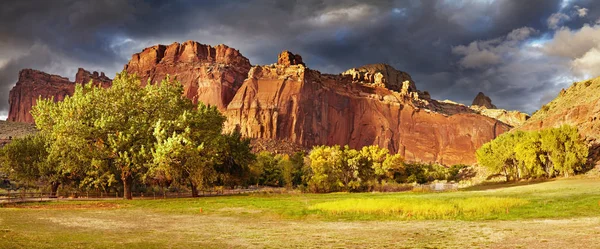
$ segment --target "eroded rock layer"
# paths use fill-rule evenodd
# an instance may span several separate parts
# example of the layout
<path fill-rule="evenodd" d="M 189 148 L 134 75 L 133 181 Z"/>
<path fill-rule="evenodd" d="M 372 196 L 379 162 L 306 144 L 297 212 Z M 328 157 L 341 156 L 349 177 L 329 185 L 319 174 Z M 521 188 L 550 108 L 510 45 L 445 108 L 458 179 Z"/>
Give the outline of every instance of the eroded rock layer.
<path fill-rule="evenodd" d="M 200 102 L 217 106 L 220 110 L 224 111 L 246 77 L 251 66 L 249 60 L 240 54 L 237 50 L 224 45 L 210 46 L 191 41 L 180 43 L 174 43 L 168 46 L 158 45 L 144 49 L 141 53 L 134 54 L 124 69 L 130 73 L 136 73 L 144 83 L 149 81 L 153 83 L 159 82 L 168 75 L 180 81 L 184 87 L 184 95 L 191 99 L 194 103 Z"/>
<path fill-rule="evenodd" d="M 353 83 L 352 78 L 345 76 L 324 75 L 300 65 L 285 65 L 276 64 L 267 66 L 258 66 L 251 69 L 248 77 L 227 108 L 227 130 L 238 128 L 245 136 L 262 139 L 276 139 L 300 144 L 304 146 L 346 144 L 354 148 L 375 144 L 400 153 L 409 161 L 434 162 L 448 165 L 460 163 L 472 163 L 476 161 L 474 151 L 485 142 L 508 130 L 509 126 L 493 119 L 476 114 L 466 107 L 453 109 L 456 113 L 449 115 L 422 108 L 414 103 L 420 103 L 424 106 L 434 106 L 442 108 L 443 104 L 435 101 L 435 105 L 425 100 L 415 100 L 416 94 L 396 92 L 376 85 Z"/>

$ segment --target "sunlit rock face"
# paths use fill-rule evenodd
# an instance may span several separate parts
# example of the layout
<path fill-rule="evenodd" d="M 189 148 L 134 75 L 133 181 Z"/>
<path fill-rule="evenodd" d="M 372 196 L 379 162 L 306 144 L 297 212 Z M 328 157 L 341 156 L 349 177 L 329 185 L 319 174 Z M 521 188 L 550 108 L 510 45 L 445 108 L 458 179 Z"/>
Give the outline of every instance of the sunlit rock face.
<path fill-rule="evenodd" d="M 137 74 L 141 79 L 143 83 L 149 82 L 154 83 L 159 82 L 168 75 L 173 79 L 180 81 L 184 87 L 184 94 L 195 103 L 201 102 L 216 106 L 223 112 L 246 77 L 251 66 L 249 60 L 237 50 L 224 45 L 211 46 L 192 41 L 181 43 L 174 43 L 170 45 L 158 45 L 144 49 L 141 53 L 134 54 L 124 69 L 128 72 Z"/>
<path fill-rule="evenodd" d="M 294 150 L 302 148 L 308 149 L 316 145 L 349 145 L 352 149 L 374 144 L 401 154 L 409 161 L 446 164 L 476 163 L 475 150 L 500 134 L 509 130 L 510 126 L 495 119 L 484 116 L 467 106 L 449 101 L 438 101 L 431 98 L 428 92 L 418 90 L 410 75 L 385 64 L 374 64 L 352 69 L 338 75 L 327 75 L 308 68 L 300 55 L 285 51 L 278 56 L 276 64 L 252 67 L 248 59 L 241 55 L 239 51 L 224 45 L 211 46 L 190 41 L 168 45 L 156 45 L 134 55 L 124 68 L 127 72 L 137 74 L 144 83 L 158 83 L 168 75 L 182 83 L 185 96 L 193 101 L 217 106 L 228 118 L 225 127 L 226 132 L 238 129 L 245 136 L 255 139 L 261 150 Z M 25 69 L 11 94 L 11 113 L 8 120 L 33 123 L 29 111 L 39 96 L 46 97 L 53 96 L 57 101 L 72 93 L 75 85 L 66 78 Z M 85 83 L 90 80 L 103 86 L 110 86 L 110 80 L 102 74 L 80 70 L 76 76 L 76 82 Z"/>
<path fill-rule="evenodd" d="M 230 130 L 238 128 L 245 136 L 262 139 L 275 139 L 300 144 L 307 148 L 316 145 L 348 145 L 354 148 L 375 144 L 401 154 L 409 161 L 432 162 L 449 165 L 460 163 L 472 163 L 476 161 L 474 150 L 498 135 L 509 130 L 509 126 L 494 119 L 477 114 L 467 107 L 455 104 L 442 103 L 426 98 L 421 98 L 409 81 L 410 77 L 403 77 L 405 91 L 399 92 L 388 89 L 385 85 L 373 84 L 367 80 L 360 84 L 352 74 L 334 75 L 326 75 L 299 64 L 279 63 L 265 66 L 256 66 L 251 69 L 248 77 L 227 108 L 226 115 L 228 119 L 225 129 Z"/>

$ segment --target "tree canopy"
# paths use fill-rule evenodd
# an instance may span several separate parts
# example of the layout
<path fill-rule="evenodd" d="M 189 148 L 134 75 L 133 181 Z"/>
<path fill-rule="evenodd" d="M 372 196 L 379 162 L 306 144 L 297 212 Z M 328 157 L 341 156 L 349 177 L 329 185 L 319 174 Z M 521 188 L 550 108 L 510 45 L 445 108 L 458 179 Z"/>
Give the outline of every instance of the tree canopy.
<path fill-rule="evenodd" d="M 539 131 L 516 131 L 503 134 L 479 148 L 476 153 L 479 164 L 491 170 L 492 172 L 504 175 L 507 181 L 543 177 L 568 176 L 582 170 L 588 155 L 588 148 L 575 127 L 565 125 L 558 128 L 552 128 Z"/>
<path fill-rule="evenodd" d="M 168 76 L 158 84 L 142 84 L 136 76 L 123 72 L 116 75 L 111 88 L 102 88 L 93 84 L 77 85 L 74 94 L 59 102 L 40 99 L 32 111 L 37 127 L 48 140 L 48 161 L 57 162 L 58 167 L 73 174 L 80 186 L 92 188 L 105 188 L 116 184 L 122 186 L 124 198 L 131 199 L 132 186 L 159 177 L 170 182 L 189 183 L 194 192 L 198 186 L 206 186 L 217 180 L 218 173 L 223 165 L 239 164 L 243 171 L 253 158 L 247 156 L 251 151 L 248 142 L 235 134 L 222 134 L 222 127 L 225 119 L 215 107 L 206 106 L 201 103 L 196 105 L 182 95 L 183 87 L 179 82 L 171 80 Z"/>

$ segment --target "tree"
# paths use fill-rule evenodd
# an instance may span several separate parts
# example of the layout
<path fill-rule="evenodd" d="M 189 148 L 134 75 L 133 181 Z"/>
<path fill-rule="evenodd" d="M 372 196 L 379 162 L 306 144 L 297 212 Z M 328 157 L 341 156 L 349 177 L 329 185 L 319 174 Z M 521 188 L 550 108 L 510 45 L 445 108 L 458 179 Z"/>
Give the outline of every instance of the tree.
<path fill-rule="evenodd" d="M 586 159 L 588 154 L 588 149 L 575 127 L 565 126 L 558 128 L 552 128 L 539 131 L 531 131 L 527 132 L 519 131 L 506 133 L 487 143 L 477 150 L 477 157 L 479 164 L 489 169 L 495 173 L 503 173 L 506 177 L 507 181 L 513 179 L 517 180 L 535 177 L 553 177 L 557 175 L 562 175 L 566 177 L 580 170 Z"/>
<path fill-rule="evenodd" d="M 24 182 L 29 185 L 39 181 L 49 184 L 51 191 L 50 197 L 56 197 L 57 191 L 60 184 L 68 180 L 70 172 L 66 172 L 57 167 L 56 162 L 50 161 L 48 150 L 49 142 L 46 137 L 39 133 L 22 138 L 15 139 L 0 150 L 0 156 L 1 164 L 10 178 Z"/>
<path fill-rule="evenodd" d="M 283 186 L 285 182 L 281 162 L 282 158 L 278 155 L 275 155 L 269 152 L 264 151 L 259 153 L 254 164 L 252 165 L 253 171 L 256 175 L 256 180 L 259 185 L 278 187 Z"/>
<path fill-rule="evenodd" d="M 155 127 L 154 134 L 157 141 L 152 153 L 154 163 L 151 167 L 150 174 L 162 173 L 168 178 L 180 183 L 188 182 L 192 191 L 192 197 L 198 197 L 197 187 L 206 187 L 216 180 L 216 176 L 215 165 L 219 159 L 219 145 L 222 129 L 222 125 L 226 118 L 213 106 L 211 107 L 200 104 L 196 110 L 186 110 L 175 120 L 158 121 Z"/>
<path fill-rule="evenodd" d="M 404 174 L 404 166 L 402 157 L 399 155 L 390 155 L 387 149 L 376 146 L 366 146 L 358 150 L 352 149 L 347 146 L 342 147 L 337 146 L 318 146 L 313 148 L 309 154 L 310 164 L 310 178 L 308 182 L 308 188 L 315 192 L 346 191 L 361 191 L 372 189 L 376 184 L 380 184 L 385 180 L 393 180 L 399 174 Z"/>
<path fill-rule="evenodd" d="M 47 157 L 46 145 L 41 136 L 32 135 L 23 138 L 15 139 L 10 143 L 3 147 L 0 154 L 4 171 L 8 173 L 10 178 L 19 180 L 29 184 L 36 182 L 41 176 L 40 169 L 42 164 L 46 163 Z"/>
<path fill-rule="evenodd" d="M 557 174 L 561 174 L 566 177 L 573 174 L 577 171 L 580 170 L 588 155 L 589 148 L 586 146 L 578 132 L 577 128 L 570 126 L 564 125 L 559 128 L 548 129 L 541 131 L 541 146 L 546 153 L 550 166 L 547 167 L 549 172 L 555 171 Z"/>
<path fill-rule="evenodd" d="M 221 135 L 218 149 L 219 160 L 216 166 L 216 171 L 218 175 L 218 180 L 223 185 L 232 187 L 238 185 L 248 185 L 248 182 L 251 177 L 250 169 L 249 165 L 255 161 L 256 157 L 252 152 L 251 142 L 250 138 L 243 138 L 238 129 L 236 129 L 228 134 Z"/>
<path fill-rule="evenodd" d="M 112 87 L 104 89 L 93 84 L 77 85 L 74 94 L 60 102 L 40 99 L 32 111 L 38 129 L 53 142 L 48 151 L 53 159 L 61 162 L 61 167 L 74 167 L 85 174 L 82 183 L 97 185 L 110 185 L 119 180 L 123 187 L 123 195 L 127 200 L 132 198 L 131 192 L 132 186 L 138 177 L 144 174 L 153 160 L 151 151 L 156 141 L 153 131 L 159 120 L 174 120 L 182 115 L 183 111 L 193 109 L 191 101 L 182 97 L 183 87 L 179 82 L 171 81 L 168 77 L 159 84 L 148 84 L 143 87 L 137 76 L 121 72 L 114 78 Z"/>

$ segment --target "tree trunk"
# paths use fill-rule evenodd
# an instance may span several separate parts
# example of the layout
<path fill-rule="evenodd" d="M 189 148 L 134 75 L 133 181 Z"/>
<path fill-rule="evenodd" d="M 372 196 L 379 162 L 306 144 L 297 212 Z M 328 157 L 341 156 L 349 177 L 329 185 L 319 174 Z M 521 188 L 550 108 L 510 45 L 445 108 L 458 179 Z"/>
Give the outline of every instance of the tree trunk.
<path fill-rule="evenodd" d="M 197 189 L 197 187 L 191 179 L 189 180 L 190 182 L 192 193 L 192 197 L 199 197 Z"/>
<path fill-rule="evenodd" d="M 132 194 L 131 190 L 133 181 L 133 179 L 131 176 L 131 174 L 123 173 L 122 176 L 122 178 L 124 190 L 123 198 L 129 200 L 133 199 L 132 198 Z"/>
<path fill-rule="evenodd" d="M 50 196 L 51 198 L 55 198 L 57 197 L 57 193 L 60 183 L 61 182 L 56 181 L 51 183 L 51 192 Z"/>

